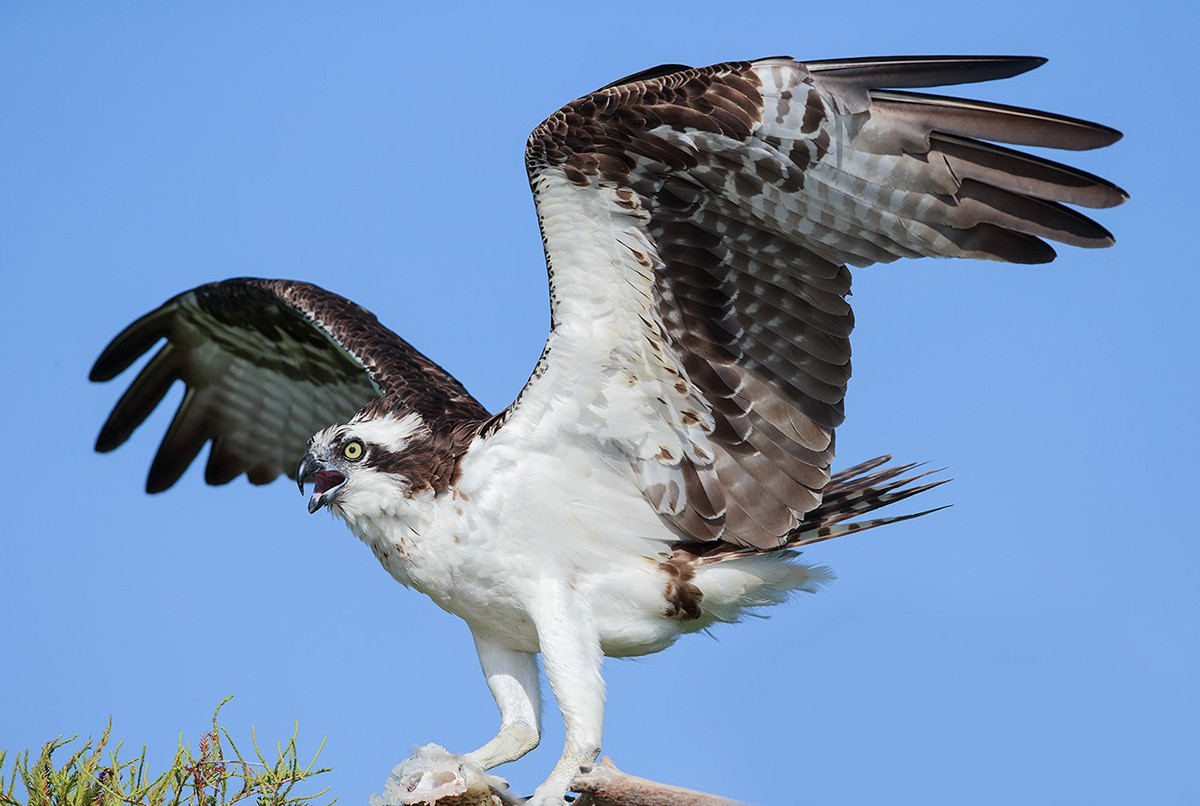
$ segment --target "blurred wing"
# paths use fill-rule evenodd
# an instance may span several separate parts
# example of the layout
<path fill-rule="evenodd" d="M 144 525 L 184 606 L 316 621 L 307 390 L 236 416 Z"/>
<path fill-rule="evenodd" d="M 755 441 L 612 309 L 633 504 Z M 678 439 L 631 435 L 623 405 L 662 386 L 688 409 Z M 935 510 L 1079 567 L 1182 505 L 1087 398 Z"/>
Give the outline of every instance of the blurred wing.
<path fill-rule="evenodd" d="M 1104 208 L 1123 202 L 1125 192 L 1096 176 L 986 141 L 1071 149 L 1093 149 L 1119 140 L 1118 131 L 1083 121 L 1019 108 L 901 91 L 910 88 L 1010 77 L 1038 66 L 1042 59 L 1006 57 L 906 57 L 801 63 L 781 58 L 692 69 L 649 70 L 571 103 L 542 123 L 529 138 L 526 157 L 547 255 L 553 310 L 552 332 L 540 365 L 516 403 L 495 421 L 495 428 L 523 415 L 589 441 L 609 464 L 624 461 L 652 504 L 687 537 L 765 548 L 779 545 L 822 500 L 850 371 L 850 266 L 921 256 L 967 257 L 1026 263 L 1049 262 L 1055 253 L 1043 238 L 1086 247 L 1106 247 L 1114 241 L 1105 229 L 1062 203 Z"/>
<path fill-rule="evenodd" d="M 253 484 L 266 484 L 282 473 L 292 475 L 310 437 L 321 428 L 347 420 L 372 399 L 387 395 L 400 395 L 427 420 L 446 413 L 482 419 L 487 414 L 455 379 L 377 321 L 372 313 L 345 299 L 306 282 L 241 278 L 204 285 L 178 296 L 131 324 L 110 343 L 93 366 L 89 379 L 102 382 L 114 378 L 164 338 L 166 342 L 148 362 L 115 407 L 97 438 L 96 449 L 104 453 L 120 446 L 162 400 L 176 380 L 185 382 L 185 394 L 152 464 L 146 485 L 149 492 L 164 491 L 177 481 L 208 441 L 212 443 L 204 477 L 209 484 L 225 484 L 244 472 Z"/>

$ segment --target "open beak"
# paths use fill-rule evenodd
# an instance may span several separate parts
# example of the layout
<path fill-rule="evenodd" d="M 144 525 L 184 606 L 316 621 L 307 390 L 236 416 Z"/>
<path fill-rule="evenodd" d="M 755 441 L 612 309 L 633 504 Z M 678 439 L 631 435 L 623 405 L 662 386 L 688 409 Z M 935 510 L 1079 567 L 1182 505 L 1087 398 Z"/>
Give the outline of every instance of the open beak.
<path fill-rule="evenodd" d="M 308 452 L 300 461 L 296 473 L 296 477 L 299 489 L 303 494 L 305 482 L 314 481 L 314 489 L 306 507 L 311 515 L 330 502 L 346 482 L 345 474 L 329 466 Z"/>

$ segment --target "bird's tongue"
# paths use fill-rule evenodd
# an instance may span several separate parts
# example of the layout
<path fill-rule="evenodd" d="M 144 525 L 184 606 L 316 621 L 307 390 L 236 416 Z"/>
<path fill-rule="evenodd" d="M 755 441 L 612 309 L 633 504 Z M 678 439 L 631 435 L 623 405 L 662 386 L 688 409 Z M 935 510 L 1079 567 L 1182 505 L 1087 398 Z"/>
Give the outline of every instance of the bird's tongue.
<path fill-rule="evenodd" d="M 319 495 L 339 485 L 345 480 L 345 476 L 341 472 L 325 470 L 317 472 L 314 477 L 315 482 L 314 493 Z"/>

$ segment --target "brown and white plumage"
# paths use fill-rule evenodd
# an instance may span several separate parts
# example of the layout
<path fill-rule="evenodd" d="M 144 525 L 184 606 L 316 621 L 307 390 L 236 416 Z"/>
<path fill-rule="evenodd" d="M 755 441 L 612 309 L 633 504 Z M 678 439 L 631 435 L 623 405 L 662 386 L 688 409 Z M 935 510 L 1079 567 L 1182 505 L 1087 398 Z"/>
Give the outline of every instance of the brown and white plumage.
<path fill-rule="evenodd" d="M 680 439 L 665 450 L 626 445 L 639 467 L 657 463 L 644 486 L 648 497 L 690 536 L 764 548 L 776 547 L 818 501 L 827 479 L 850 368 L 850 275 L 847 267 L 918 256 L 974 257 L 1019 262 L 1048 262 L 1055 253 L 1042 237 L 1088 247 L 1111 245 L 1110 233 L 1060 202 L 1106 207 L 1123 201 L 1124 192 L 1096 177 L 974 139 L 1066 148 L 1093 148 L 1114 142 L 1120 134 L 1095 124 L 1009 107 L 877 89 L 966 82 L 1013 75 L 1041 64 L 1038 59 L 948 58 L 802 63 L 776 59 L 684 70 L 612 87 L 574 102 L 543 123 L 529 139 L 527 160 L 535 193 L 564 182 L 601 206 L 625 237 L 610 258 L 646 275 L 645 287 L 619 286 L 627 295 L 650 294 L 638 338 L 667 357 L 650 368 L 658 383 L 644 395 Z M 567 231 L 561 244 L 547 241 L 557 322 L 562 320 L 558 289 L 569 280 L 556 270 L 574 235 Z M 539 204 L 544 229 L 563 209 Z"/>
<path fill-rule="evenodd" d="M 224 484 L 244 473 L 253 484 L 266 484 L 284 473 L 292 474 L 309 436 L 329 424 L 344 421 L 375 399 L 399 399 L 426 419 L 483 420 L 488 412 L 451 376 L 377 321 L 374 315 L 350 301 L 310 284 L 296 281 L 241 278 L 208 284 L 182 293 L 130 325 L 110 343 L 92 367 L 91 381 L 105 381 L 116 377 L 162 339 L 166 342 L 139 374 L 114 409 L 98 436 L 96 450 L 104 452 L 120 446 L 157 406 L 175 381 L 183 381 L 188 389 L 152 465 L 146 486 L 148 492 L 159 492 L 173 486 L 205 445 L 212 442 L 204 479 L 210 484 Z"/>
<path fill-rule="evenodd" d="M 876 461 L 830 475 L 850 370 L 850 267 L 925 255 L 1037 263 L 1054 258 L 1046 239 L 1089 248 L 1112 245 L 1110 233 L 1069 206 L 1108 207 L 1124 201 L 1124 191 L 1095 176 L 1000 144 L 1086 150 L 1111 144 L 1121 135 L 1101 125 L 1031 110 L 918 93 L 912 89 L 1009 77 L 1039 66 L 1041 59 L 1001 57 L 905 57 L 798 63 L 786 58 L 644 71 L 572 102 L 541 124 L 528 139 L 526 160 L 545 246 L 552 300 L 552 331 L 533 375 L 513 405 L 492 417 L 456 381 L 353 303 L 305 283 L 245 279 L 209 284 L 180 295 L 126 329 L 98 359 L 91 378 L 109 380 L 165 338 L 100 432 L 99 451 L 120 445 L 180 378 L 188 389 L 151 469 L 148 490 L 169 488 L 210 441 L 206 481 L 220 484 L 244 473 L 256 484 L 290 471 L 315 483 L 309 509 L 328 505 L 369 545 L 392 575 L 468 621 L 502 716 L 501 732 L 471 756 L 486 768 L 520 756 L 539 738 L 536 654 L 540 652 L 568 728 L 563 757 L 535 798 L 558 803 L 577 764 L 595 759 L 604 704 L 599 657 L 656 652 L 687 633 L 818 585 L 824 573 L 795 562 L 792 548 L 899 519 L 847 520 L 932 487 Z"/>

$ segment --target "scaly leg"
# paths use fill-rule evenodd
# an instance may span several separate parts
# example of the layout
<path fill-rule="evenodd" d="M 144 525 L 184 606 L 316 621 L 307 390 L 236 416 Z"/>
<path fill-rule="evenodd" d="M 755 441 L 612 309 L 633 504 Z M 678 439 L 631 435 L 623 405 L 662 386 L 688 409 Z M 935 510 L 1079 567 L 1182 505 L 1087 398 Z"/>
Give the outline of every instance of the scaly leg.
<path fill-rule="evenodd" d="M 538 602 L 531 603 L 530 612 L 537 630 L 540 648 L 547 677 L 564 720 L 566 737 L 563 753 L 550 775 L 537 789 L 525 806 L 561 806 L 571 783 L 583 765 L 591 765 L 600 753 L 604 711 L 604 683 L 601 673 L 602 655 L 598 633 L 586 602 L 573 595 L 567 585 L 553 585 L 543 590 Z"/>
<path fill-rule="evenodd" d="M 540 704 L 538 674 L 535 655 L 502 647 L 472 630 L 482 670 L 501 714 L 501 725 L 498 734 L 479 749 L 467 754 L 468 758 L 486 769 L 520 758 L 538 745 L 540 736 Z"/>

